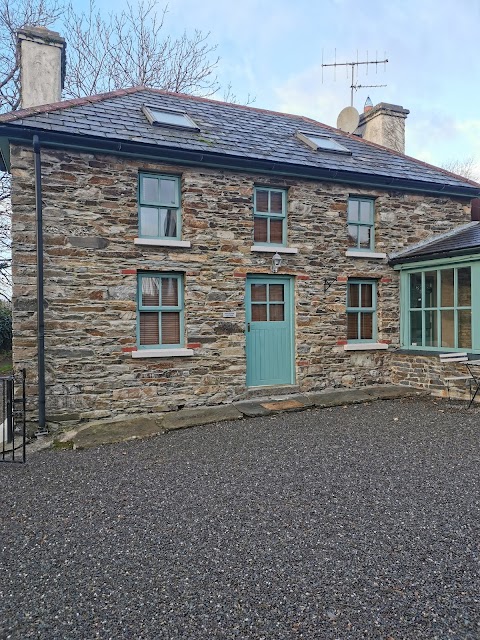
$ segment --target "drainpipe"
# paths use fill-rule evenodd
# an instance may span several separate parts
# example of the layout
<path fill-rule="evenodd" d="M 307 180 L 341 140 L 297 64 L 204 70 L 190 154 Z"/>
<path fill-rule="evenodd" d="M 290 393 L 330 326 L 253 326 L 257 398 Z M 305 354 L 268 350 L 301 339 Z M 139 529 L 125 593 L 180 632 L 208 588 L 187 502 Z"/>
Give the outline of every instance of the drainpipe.
<path fill-rule="evenodd" d="M 44 264 L 43 257 L 43 222 L 42 199 L 41 166 L 40 141 L 38 136 L 34 134 L 33 141 L 35 176 L 35 196 L 36 218 L 36 242 L 37 264 L 37 336 L 38 354 L 37 358 L 38 370 L 38 430 L 37 435 L 44 435 L 48 433 L 46 425 L 45 410 L 45 364 L 44 341 L 45 334 L 44 313 L 44 275 L 43 270 Z"/>

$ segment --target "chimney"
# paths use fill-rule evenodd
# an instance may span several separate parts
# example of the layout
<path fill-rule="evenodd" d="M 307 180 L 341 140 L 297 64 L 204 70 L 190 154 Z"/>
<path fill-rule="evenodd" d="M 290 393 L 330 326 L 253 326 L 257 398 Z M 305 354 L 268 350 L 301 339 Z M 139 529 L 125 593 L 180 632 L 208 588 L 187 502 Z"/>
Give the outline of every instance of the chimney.
<path fill-rule="evenodd" d="M 364 113 L 360 115 L 359 129 L 363 139 L 376 143 L 400 152 L 405 154 L 405 120 L 409 112 L 401 106 L 392 104 L 380 103 L 373 107 L 369 98 L 365 104 Z"/>
<path fill-rule="evenodd" d="M 17 31 L 17 44 L 20 61 L 21 108 L 25 108 L 58 102 L 61 98 L 65 74 L 65 41 L 59 34 L 44 27 L 37 26 L 27 27 Z"/>

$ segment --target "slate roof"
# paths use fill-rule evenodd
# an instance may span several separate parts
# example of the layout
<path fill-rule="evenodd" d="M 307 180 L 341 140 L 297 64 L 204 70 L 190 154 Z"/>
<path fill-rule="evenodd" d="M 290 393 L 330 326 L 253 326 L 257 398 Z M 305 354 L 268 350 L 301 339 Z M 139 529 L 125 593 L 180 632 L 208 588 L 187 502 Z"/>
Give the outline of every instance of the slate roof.
<path fill-rule="evenodd" d="M 331 170 L 333 179 L 337 171 L 391 178 L 393 189 L 395 179 L 441 184 L 447 187 L 476 187 L 476 195 L 480 194 L 480 185 L 450 173 L 308 118 L 163 91 L 142 87 L 137 87 L 95 96 L 36 107 L 0 116 L 0 125 L 5 124 L 10 132 L 18 128 L 33 128 L 41 131 L 108 140 L 142 143 L 165 149 L 187 150 L 247 159 L 268 161 L 301 167 Z M 197 132 L 150 125 L 141 109 L 142 105 L 180 110 L 184 110 L 201 129 Z M 294 136 L 296 131 L 312 132 L 330 136 L 351 151 L 352 155 L 338 154 L 322 150 L 314 151 Z"/>
<path fill-rule="evenodd" d="M 480 253 L 480 222 L 471 222 L 469 224 L 447 233 L 433 238 L 419 245 L 401 252 L 392 256 L 389 262 L 393 265 L 439 258 Z"/>

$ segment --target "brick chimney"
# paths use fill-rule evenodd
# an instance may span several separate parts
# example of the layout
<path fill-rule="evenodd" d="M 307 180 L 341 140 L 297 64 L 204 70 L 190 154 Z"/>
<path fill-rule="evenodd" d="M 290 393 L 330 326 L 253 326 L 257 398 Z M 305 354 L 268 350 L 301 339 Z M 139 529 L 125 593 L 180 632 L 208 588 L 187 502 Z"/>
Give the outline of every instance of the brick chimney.
<path fill-rule="evenodd" d="M 28 26 L 17 31 L 17 45 L 20 59 L 21 109 L 60 101 L 65 78 L 65 41 L 58 33 L 39 26 L 32 27 Z"/>
<path fill-rule="evenodd" d="M 409 112 L 401 106 L 385 103 L 380 103 L 372 108 L 370 98 L 365 105 L 364 113 L 360 115 L 359 126 L 357 130 L 364 139 L 384 146 L 405 154 L 405 120 Z"/>

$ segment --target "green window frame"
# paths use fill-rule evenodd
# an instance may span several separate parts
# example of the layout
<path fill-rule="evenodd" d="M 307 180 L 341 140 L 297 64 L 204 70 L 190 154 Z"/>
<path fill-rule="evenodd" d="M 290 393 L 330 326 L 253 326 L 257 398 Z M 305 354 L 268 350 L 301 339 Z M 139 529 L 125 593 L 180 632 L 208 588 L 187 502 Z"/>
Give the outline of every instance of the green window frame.
<path fill-rule="evenodd" d="M 355 343 L 376 342 L 377 334 L 377 284 L 375 280 L 355 279 L 349 279 L 347 283 L 347 341 L 350 343 Z"/>
<path fill-rule="evenodd" d="M 480 263 L 456 261 L 441 264 L 434 262 L 430 265 L 402 270 L 401 277 L 401 347 L 411 350 L 429 350 L 442 352 L 455 351 L 480 353 Z"/>
<path fill-rule="evenodd" d="M 255 187 L 254 194 L 254 245 L 267 246 L 286 246 L 287 242 L 287 214 L 286 210 L 287 194 L 286 190 L 264 187 Z"/>
<path fill-rule="evenodd" d="M 365 251 L 374 251 L 374 230 L 375 202 L 375 198 L 351 197 L 348 200 L 347 217 L 348 248 L 352 250 Z"/>
<path fill-rule="evenodd" d="M 178 348 L 184 346 L 184 298 L 183 275 L 176 273 L 166 273 L 145 272 L 138 274 L 137 301 L 137 349 L 168 348 Z"/>
<path fill-rule="evenodd" d="M 179 176 L 140 172 L 139 177 L 138 202 L 138 211 L 139 237 L 167 240 L 179 240 L 181 236 L 181 208 L 180 201 L 181 189 Z"/>

